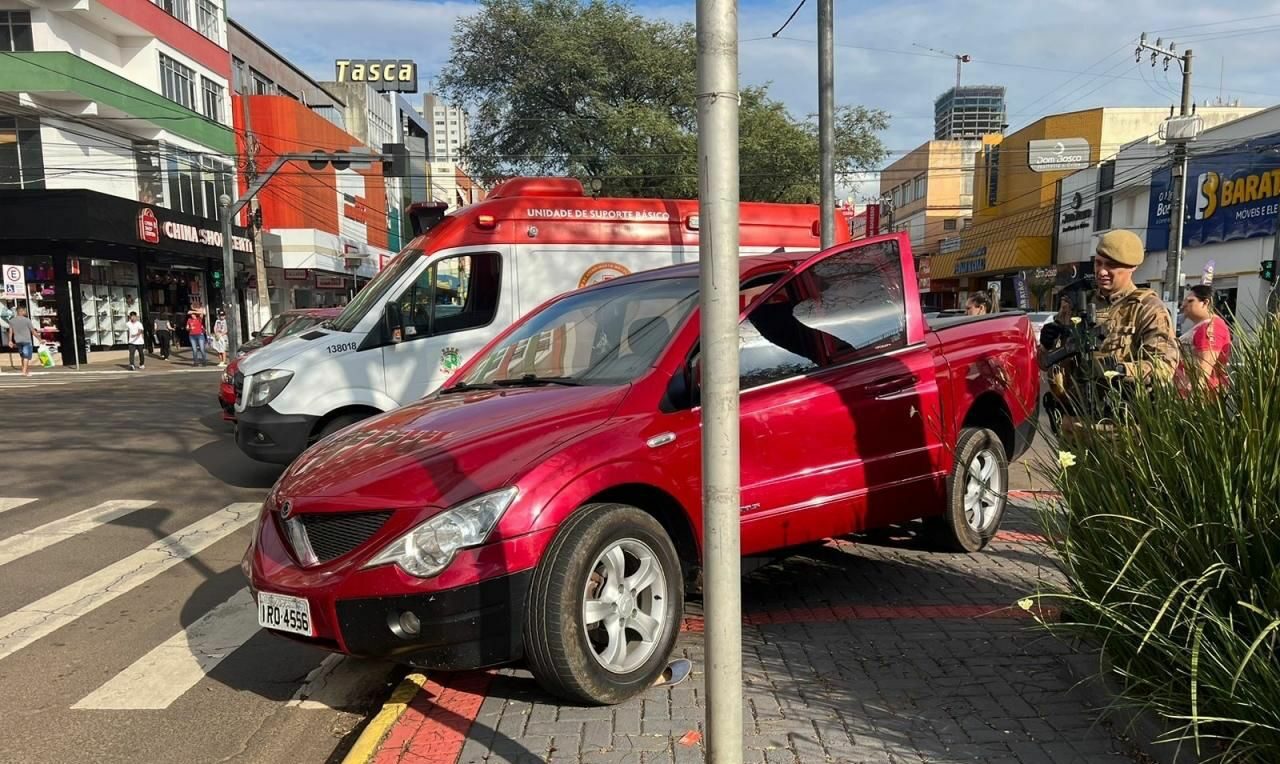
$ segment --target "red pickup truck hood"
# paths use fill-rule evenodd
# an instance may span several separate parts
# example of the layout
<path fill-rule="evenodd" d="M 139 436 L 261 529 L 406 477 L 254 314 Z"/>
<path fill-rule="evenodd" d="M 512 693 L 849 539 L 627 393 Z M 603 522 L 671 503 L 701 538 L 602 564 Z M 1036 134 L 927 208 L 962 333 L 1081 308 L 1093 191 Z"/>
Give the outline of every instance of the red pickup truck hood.
<path fill-rule="evenodd" d="M 502 487 L 530 462 L 560 444 L 607 421 L 629 387 L 544 387 L 440 395 L 359 423 L 305 452 L 282 476 L 276 486 L 277 497 L 292 499 L 300 510 L 305 506 L 320 511 L 434 506 L 443 509 L 465 499 Z"/>

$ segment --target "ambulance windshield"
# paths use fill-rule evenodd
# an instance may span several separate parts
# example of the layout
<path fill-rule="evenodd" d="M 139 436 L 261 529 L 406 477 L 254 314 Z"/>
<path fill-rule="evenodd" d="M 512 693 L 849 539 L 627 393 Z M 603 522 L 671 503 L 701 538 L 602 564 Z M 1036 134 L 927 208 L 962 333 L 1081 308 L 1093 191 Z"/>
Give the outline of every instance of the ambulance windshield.
<path fill-rule="evenodd" d="M 552 382 L 583 384 L 618 384 L 633 381 L 654 365 L 696 303 L 698 292 L 697 278 L 674 278 L 627 282 L 572 294 L 531 316 L 509 336 L 477 361 L 457 387 L 464 389 L 508 384 L 523 381 L 533 384 Z"/>
<path fill-rule="evenodd" d="M 412 268 L 423 256 L 423 252 L 419 247 L 404 250 L 398 255 L 362 289 L 337 318 L 333 319 L 330 326 L 334 331 L 345 332 L 353 332 L 371 308 L 382 304 L 387 292 L 399 281 L 402 275 Z"/>

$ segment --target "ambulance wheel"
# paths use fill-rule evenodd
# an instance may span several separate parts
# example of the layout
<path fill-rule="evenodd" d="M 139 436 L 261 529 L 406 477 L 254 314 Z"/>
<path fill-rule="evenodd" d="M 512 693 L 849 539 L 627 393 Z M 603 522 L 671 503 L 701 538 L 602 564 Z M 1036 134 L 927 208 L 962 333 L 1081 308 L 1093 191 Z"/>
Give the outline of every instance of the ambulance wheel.
<path fill-rule="evenodd" d="M 551 542 L 534 574 L 526 607 L 524 651 L 534 677 L 549 693 L 574 702 L 595 705 L 617 704 L 651 687 L 665 669 L 679 632 L 683 609 L 682 569 L 673 542 L 657 520 L 634 506 L 611 504 L 588 504 L 569 517 Z"/>
<path fill-rule="evenodd" d="M 930 520 L 932 535 L 939 546 L 949 551 L 973 553 L 982 550 L 995 535 L 1000 525 L 1007 503 L 1008 461 L 1003 443 L 995 432 L 982 428 L 967 428 L 962 430 L 958 439 L 953 467 L 947 479 L 946 510 L 943 515 Z"/>
<path fill-rule="evenodd" d="M 326 422 L 317 434 L 313 442 L 318 442 L 326 438 L 330 435 L 348 427 L 366 418 L 368 418 L 369 414 L 356 414 L 345 414 L 337 416 Z"/>

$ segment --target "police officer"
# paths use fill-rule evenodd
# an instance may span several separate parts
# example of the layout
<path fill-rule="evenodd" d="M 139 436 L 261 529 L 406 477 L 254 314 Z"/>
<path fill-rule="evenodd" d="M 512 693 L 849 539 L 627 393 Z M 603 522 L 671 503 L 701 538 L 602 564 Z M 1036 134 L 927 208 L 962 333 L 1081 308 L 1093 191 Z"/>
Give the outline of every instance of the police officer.
<path fill-rule="evenodd" d="M 1107 389 L 1119 391 L 1122 397 L 1140 387 L 1149 387 L 1158 382 L 1171 382 L 1181 358 L 1170 315 L 1160 298 L 1152 290 L 1138 288 L 1133 282 L 1134 272 L 1144 259 L 1144 248 L 1139 237 L 1128 230 L 1114 230 L 1105 234 L 1098 243 L 1094 260 L 1095 293 L 1092 305 L 1097 324 L 1093 336 L 1098 337 L 1089 357 L 1080 357 L 1065 366 L 1059 379 L 1063 386 L 1053 390 L 1062 397 L 1072 415 L 1082 405 L 1096 417 L 1106 418 L 1114 398 L 1104 393 Z M 1072 416 L 1062 418 L 1062 425 L 1068 429 L 1082 424 Z"/>
<path fill-rule="evenodd" d="M 1158 296 L 1149 289 L 1140 289 L 1134 283 L 1134 270 L 1143 263 L 1145 254 L 1141 239 L 1133 231 L 1114 230 L 1104 234 L 1097 247 L 1094 260 L 1094 271 L 1097 293 L 1093 299 L 1098 323 L 1103 337 L 1094 356 L 1095 369 L 1104 372 L 1113 371 L 1126 382 L 1144 385 L 1171 381 L 1180 360 L 1180 353 L 1169 312 Z"/>

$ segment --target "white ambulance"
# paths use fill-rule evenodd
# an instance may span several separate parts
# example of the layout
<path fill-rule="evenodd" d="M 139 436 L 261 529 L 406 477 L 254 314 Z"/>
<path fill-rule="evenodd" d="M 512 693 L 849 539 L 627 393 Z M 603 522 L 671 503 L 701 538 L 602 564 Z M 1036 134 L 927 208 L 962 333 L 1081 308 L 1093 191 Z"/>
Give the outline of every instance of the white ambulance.
<path fill-rule="evenodd" d="M 445 216 L 441 205 L 417 205 L 412 211 L 417 237 L 360 292 L 339 317 L 312 330 L 279 340 L 243 358 L 233 380 L 236 391 L 237 445 L 259 461 L 289 463 L 315 441 L 357 421 L 419 399 L 442 385 L 459 365 L 525 313 L 560 293 L 621 275 L 694 260 L 698 257 L 698 206 L 696 201 L 591 198 L 575 178 L 516 178 L 498 185 L 484 201 Z M 819 249 L 819 211 L 816 206 L 748 203 L 741 205 L 741 249 L 743 254 Z M 848 240 L 848 226 L 836 225 L 839 240 Z"/>

